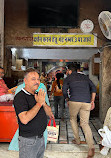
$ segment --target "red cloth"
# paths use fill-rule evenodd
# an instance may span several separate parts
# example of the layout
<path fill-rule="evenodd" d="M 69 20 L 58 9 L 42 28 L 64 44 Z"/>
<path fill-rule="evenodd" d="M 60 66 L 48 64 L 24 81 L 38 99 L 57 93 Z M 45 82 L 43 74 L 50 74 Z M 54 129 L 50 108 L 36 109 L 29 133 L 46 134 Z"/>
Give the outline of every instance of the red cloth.
<path fill-rule="evenodd" d="M 3 79 L 0 79 L 0 96 L 1 96 L 7 93 L 9 88 L 8 88 Z"/>
<path fill-rule="evenodd" d="M 0 106 L 12 106 L 13 105 L 13 101 L 8 101 L 10 102 L 0 102 Z"/>

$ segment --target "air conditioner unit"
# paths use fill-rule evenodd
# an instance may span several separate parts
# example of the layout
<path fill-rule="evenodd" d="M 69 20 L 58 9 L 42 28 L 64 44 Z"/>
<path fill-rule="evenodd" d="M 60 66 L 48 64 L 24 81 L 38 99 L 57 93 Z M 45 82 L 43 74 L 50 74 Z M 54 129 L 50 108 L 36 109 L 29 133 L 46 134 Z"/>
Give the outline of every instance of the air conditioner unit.
<path fill-rule="evenodd" d="M 102 11 L 99 15 L 98 19 L 100 27 L 102 32 L 106 38 L 111 40 L 111 13 L 108 11 Z"/>

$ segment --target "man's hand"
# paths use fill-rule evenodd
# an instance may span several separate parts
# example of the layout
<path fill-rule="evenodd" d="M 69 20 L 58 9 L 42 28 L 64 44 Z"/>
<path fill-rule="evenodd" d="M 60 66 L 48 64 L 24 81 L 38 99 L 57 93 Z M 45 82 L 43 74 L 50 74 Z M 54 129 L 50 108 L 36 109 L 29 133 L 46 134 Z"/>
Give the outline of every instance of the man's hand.
<path fill-rule="evenodd" d="M 69 102 L 68 100 L 67 105 L 69 108 Z"/>
<path fill-rule="evenodd" d="M 94 104 L 96 93 L 93 92 L 92 94 L 91 101 L 91 109 L 92 111 L 95 107 L 95 102 Z"/>
<path fill-rule="evenodd" d="M 67 105 L 69 108 L 69 98 L 66 98 Z"/>
<path fill-rule="evenodd" d="M 41 106 L 45 104 L 45 98 L 46 92 L 43 91 L 45 90 L 40 89 L 37 96 L 37 94 L 35 94 L 35 98 L 36 102 L 40 104 Z"/>
<path fill-rule="evenodd" d="M 54 116 L 51 110 L 48 115 L 50 119 L 54 119 Z"/>
<path fill-rule="evenodd" d="M 93 110 L 95 108 L 95 104 L 94 101 L 91 101 L 91 109 L 89 110 Z"/>

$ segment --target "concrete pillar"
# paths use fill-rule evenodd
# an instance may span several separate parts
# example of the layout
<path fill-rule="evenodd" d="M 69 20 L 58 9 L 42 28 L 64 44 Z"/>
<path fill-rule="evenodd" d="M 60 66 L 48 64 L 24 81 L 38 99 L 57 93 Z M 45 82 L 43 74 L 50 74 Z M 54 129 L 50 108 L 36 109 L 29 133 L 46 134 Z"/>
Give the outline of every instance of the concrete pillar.
<path fill-rule="evenodd" d="M 100 114 L 100 120 L 103 122 L 105 118 L 107 111 L 109 108 L 110 106 L 111 108 L 111 46 L 109 47 L 104 47 L 102 54 L 101 52 L 101 57 L 100 72 L 100 110 L 99 108 Z"/>
<path fill-rule="evenodd" d="M 89 77 L 91 81 L 92 79 L 92 81 L 95 85 L 96 87 L 98 83 L 98 77 L 92 74 L 92 58 L 90 58 L 89 65 Z"/>
<path fill-rule="evenodd" d="M 0 0 L 0 66 L 4 67 L 3 66 L 3 65 L 4 57 L 3 59 L 4 53 L 4 0 Z"/>
<path fill-rule="evenodd" d="M 5 61 L 4 66 L 5 72 L 5 76 L 11 77 L 11 73 L 12 59 L 12 52 L 10 48 L 6 48 L 8 49 L 5 49 Z"/>

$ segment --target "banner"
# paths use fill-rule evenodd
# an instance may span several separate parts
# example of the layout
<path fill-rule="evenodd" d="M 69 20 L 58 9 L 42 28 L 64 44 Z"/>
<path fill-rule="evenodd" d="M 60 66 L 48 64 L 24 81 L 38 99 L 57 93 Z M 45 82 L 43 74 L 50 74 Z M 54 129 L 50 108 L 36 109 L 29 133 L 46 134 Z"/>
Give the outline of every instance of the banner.
<path fill-rule="evenodd" d="M 97 37 L 92 34 L 88 34 L 72 33 L 74 34 L 70 33 L 63 33 L 65 34 L 59 33 L 56 34 L 52 33 L 34 33 L 33 36 L 33 46 L 49 46 L 56 47 L 54 46 L 59 47 L 97 47 Z"/>

